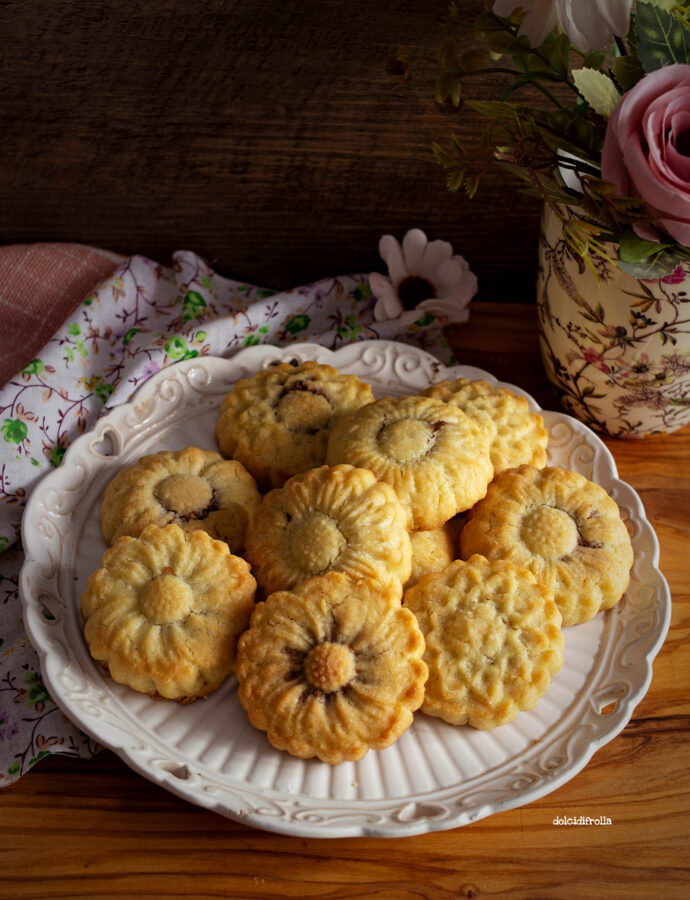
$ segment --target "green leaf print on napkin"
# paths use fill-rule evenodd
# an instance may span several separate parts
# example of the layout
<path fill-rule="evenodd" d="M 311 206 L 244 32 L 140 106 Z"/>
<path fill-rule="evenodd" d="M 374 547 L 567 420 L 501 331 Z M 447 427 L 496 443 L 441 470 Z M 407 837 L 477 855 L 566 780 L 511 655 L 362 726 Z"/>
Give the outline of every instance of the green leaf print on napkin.
<path fill-rule="evenodd" d="M 1 430 L 3 437 L 6 442 L 19 444 L 27 438 L 28 430 L 26 423 L 19 419 L 12 419 L 8 418 L 4 420 Z"/>

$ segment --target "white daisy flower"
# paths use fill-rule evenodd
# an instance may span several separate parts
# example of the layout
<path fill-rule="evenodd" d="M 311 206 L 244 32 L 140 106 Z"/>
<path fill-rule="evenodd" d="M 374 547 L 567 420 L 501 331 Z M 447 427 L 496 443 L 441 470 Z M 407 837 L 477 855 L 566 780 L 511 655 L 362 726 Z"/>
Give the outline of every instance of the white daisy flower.
<path fill-rule="evenodd" d="M 425 233 L 418 228 L 406 232 L 401 245 L 392 235 L 384 235 L 379 241 L 379 252 L 388 268 L 389 278 L 379 273 L 370 273 L 369 285 L 377 301 L 373 311 L 376 321 L 399 319 L 402 328 L 427 313 L 443 317 L 449 322 L 466 322 L 469 318 L 468 304 L 477 291 L 477 280 L 463 256 L 454 255 L 452 245 L 442 240 L 428 241 Z"/>
<path fill-rule="evenodd" d="M 632 0 L 557 0 L 494 0 L 493 13 L 506 17 L 519 8 L 526 13 L 518 34 L 525 34 L 533 47 L 539 46 L 558 23 L 575 47 L 584 53 L 603 48 L 610 40 L 612 35 L 625 36 L 628 32 Z"/>

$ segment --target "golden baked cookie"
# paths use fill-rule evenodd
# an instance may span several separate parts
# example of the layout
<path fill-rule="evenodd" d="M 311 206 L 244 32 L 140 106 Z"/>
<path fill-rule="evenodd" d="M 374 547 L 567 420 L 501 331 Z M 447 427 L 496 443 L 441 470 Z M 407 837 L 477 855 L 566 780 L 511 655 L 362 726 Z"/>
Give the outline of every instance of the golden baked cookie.
<path fill-rule="evenodd" d="M 226 543 L 211 538 L 205 531 L 186 532 L 173 523 L 164 527 L 148 526 L 138 538 L 123 536 L 104 555 L 101 568 L 89 577 L 80 602 L 86 640 L 93 658 L 105 666 L 116 681 L 154 697 L 188 702 L 214 691 L 232 670 L 238 636 L 248 625 L 253 608 L 256 583 L 245 560 L 231 554 Z"/>
<path fill-rule="evenodd" d="M 299 584 L 293 591 L 277 592 L 255 608 L 249 629 L 240 637 L 235 672 L 239 683 L 238 696 L 254 727 L 264 730 L 273 746 L 302 758 L 317 757 L 328 764 L 358 760 L 370 749 L 382 749 L 393 743 L 411 724 L 414 711 L 422 704 L 427 668 L 422 659 L 425 644 L 414 616 L 400 605 L 399 597 L 371 579 L 353 579 L 341 573 L 331 572 Z"/>
<path fill-rule="evenodd" d="M 431 385 L 421 393 L 426 396 L 457 406 L 489 432 L 490 436 L 490 454 L 495 473 L 523 464 L 531 464 L 542 468 L 546 463 L 546 450 L 548 436 L 541 416 L 530 411 L 526 399 L 505 388 L 492 386 L 487 381 L 459 378 L 453 382 L 444 381 Z"/>
<path fill-rule="evenodd" d="M 399 598 L 411 570 L 411 545 L 406 526 L 407 514 L 391 487 L 378 481 L 370 470 L 345 465 L 323 466 L 292 477 L 282 488 L 275 489 L 265 496 L 247 535 L 246 554 L 259 584 L 266 594 L 291 588 L 306 579 L 333 570 L 396 584 Z"/>
<path fill-rule="evenodd" d="M 455 560 L 443 572 L 427 575 L 405 593 L 404 603 L 417 617 L 426 642 L 425 660 L 430 671 L 422 711 L 452 724 L 468 724 L 479 729 L 489 729 L 512 721 L 520 711 L 533 708 L 546 690 L 552 677 L 562 666 L 564 643 L 561 627 L 561 616 L 550 592 L 536 581 L 530 572 L 503 560 L 490 561 L 476 554 L 467 561 Z"/>
<path fill-rule="evenodd" d="M 431 530 L 443 524 L 457 513 L 469 508 L 484 496 L 493 473 L 486 434 L 477 424 L 456 407 L 432 398 L 416 396 L 383 398 L 342 419 L 334 428 L 329 439 L 326 457 L 327 464 L 347 463 L 372 470 L 378 479 L 391 485 L 408 511 L 410 530 Z"/>
<path fill-rule="evenodd" d="M 458 521 L 461 517 L 457 516 L 438 528 L 427 531 L 415 531 L 410 534 L 412 553 L 412 570 L 409 578 L 404 586 L 405 590 L 417 583 L 423 575 L 444 570 L 459 555 L 458 540 L 460 525 Z"/>
<path fill-rule="evenodd" d="M 609 609 L 620 600 L 627 587 L 633 560 L 631 541 L 616 504 L 603 488 L 576 472 L 556 467 L 537 468 L 524 465 L 501 473 L 490 486 L 486 497 L 472 511 L 460 537 L 461 555 L 465 558 L 476 553 L 495 559 L 507 559 L 532 571 L 540 582 L 552 590 L 566 626 L 588 621 L 600 610 Z"/>
<path fill-rule="evenodd" d="M 106 542 L 112 544 L 120 537 L 126 535 L 136 537 L 150 524 L 162 525 L 174 523 L 186 531 L 204 530 L 213 538 L 224 540 L 234 554 L 243 551 L 245 532 L 261 500 L 255 481 L 239 462 L 224 459 L 216 452 L 189 447 L 179 451 L 163 451 L 146 456 L 119 472 L 107 486 L 100 511 L 101 528 Z"/>
<path fill-rule="evenodd" d="M 222 402 L 215 433 L 222 455 L 239 460 L 253 474 L 262 490 L 281 486 L 289 477 L 324 463 L 327 440 L 331 429 L 340 418 L 375 399 L 369 386 L 353 375 L 342 374 L 330 366 L 308 361 L 296 366 L 282 364 L 264 369 L 251 378 L 240 380 Z"/>

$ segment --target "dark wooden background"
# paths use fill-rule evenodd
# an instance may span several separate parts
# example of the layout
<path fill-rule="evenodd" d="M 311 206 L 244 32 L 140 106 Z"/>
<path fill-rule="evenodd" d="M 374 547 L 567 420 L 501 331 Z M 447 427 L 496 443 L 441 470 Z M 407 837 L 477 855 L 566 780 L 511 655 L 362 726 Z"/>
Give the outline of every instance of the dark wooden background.
<path fill-rule="evenodd" d="M 469 144 L 476 141 L 483 124 L 474 113 L 439 109 L 432 97 L 445 3 L 393 0 L 244 0 L 149 0 L 145 3 L 63 0 L 6 0 L 0 6 L 0 242 L 76 241 L 124 253 L 143 253 L 165 263 L 174 249 L 194 249 L 224 274 L 282 289 L 331 275 L 382 269 L 377 249 L 379 235 L 389 232 L 401 237 L 409 227 L 420 226 L 431 236 L 450 240 L 478 275 L 481 293 L 494 299 L 533 300 L 539 204 L 524 200 L 501 173 L 487 178 L 476 200 L 446 192 L 444 173 L 432 157 L 431 141 L 445 142 L 451 127 Z M 401 43 L 417 60 L 411 81 L 401 90 L 386 72 L 386 61 Z M 481 0 L 458 4 L 468 25 L 483 5 Z M 495 96 L 488 85 L 478 85 L 476 96 Z"/>

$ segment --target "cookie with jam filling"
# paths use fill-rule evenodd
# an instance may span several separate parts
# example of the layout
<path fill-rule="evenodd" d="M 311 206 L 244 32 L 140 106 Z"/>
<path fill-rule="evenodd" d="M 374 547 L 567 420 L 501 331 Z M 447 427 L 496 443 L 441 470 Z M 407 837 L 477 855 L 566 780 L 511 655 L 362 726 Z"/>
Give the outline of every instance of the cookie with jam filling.
<path fill-rule="evenodd" d="M 436 399 L 419 396 L 384 397 L 343 418 L 334 428 L 329 439 L 326 460 L 329 465 L 344 463 L 370 469 L 379 480 L 391 485 L 408 512 L 408 527 L 412 530 L 432 530 L 442 525 L 458 513 L 468 509 L 485 495 L 493 470 L 490 458 L 487 432 L 459 409 Z"/>
<path fill-rule="evenodd" d="M 221 404 L 215 435 L 223 457 L 239 460 L 255 478 L 262 490 L 280 487 L 288 478 L 324 463 L 327 441 L 331 430 L 341 418 L 373 400 L 372 388 L 353 375 L 341 374 L 333 367 L 307 360 L 296 367 L 286 363 L 266 368 L 250 378 L 240 380 L 226 396 Z"/>
<path fill-rule="evenodd" d="M 341 573 L 331 572 L 303 582 L 293 590 L 276 592 L 255 608 L 249 628 L 240 638 L 235 668 L 239 699 L 253 726 L 266 732 L 271 745 L 300 758 L 317 758 L 329 764 L 359 760 L 370 750 L 387 748 L 408 728 L 422 702 L 428 670 L 423 660 L 424 640 L 414 615 L 400 604 L 400 593 L 370 579 L 353 579 Z"/>
<path fill-rule="evenodd" d="M 506 559 L 530 570 L 540 582 L 553 591 L 565 626 L 587 622 L 599 611 L 611 608 L 621 599 L 628 585 L 633 556 L 631 541 L 617 505 L 604 489 L 579 473 L 558 467 L 539 468 L 524 465 L 504 471 L 492 482 L 485 498 L 473 508 L 460 537 L 461 556 L 466 559 L 473 554 L 481 554 L 491 559 Z"/>
<path fill-rule="evenodd" d="M 431 397 L 456 406 L 480 424 L 490 435 L 490 454 L 495 474 L 522 464 L 529 464 L 542 468 L 547 462 L 546 450 L 548 437 L 541 415 L 530 411 L 527 400 L 506 388 L 494 386 L 483 380 L 472 380 L 465 378 L 459 378 L 452 382 L 446 380 L 430 385 L 420 395 Z"/>
<path fill-rule="evenodd" d="M 246 532 L 261 501 L 261 496 L 253 478 L 239 462 L 222 458 L 217 452 L 188 447 L 180 451 L 163 451 L 143 457 L 134 464 L 121 470 L 107 486 L 100 512 L 101 527 L 106 542 L 111 545 L 120 537 L 126 535 L 136 537 L 149 525 L 176 524 L 185 531 L 203 530 L 213 538 L 225 541 L 233 554 L 243 552 Z"/>

